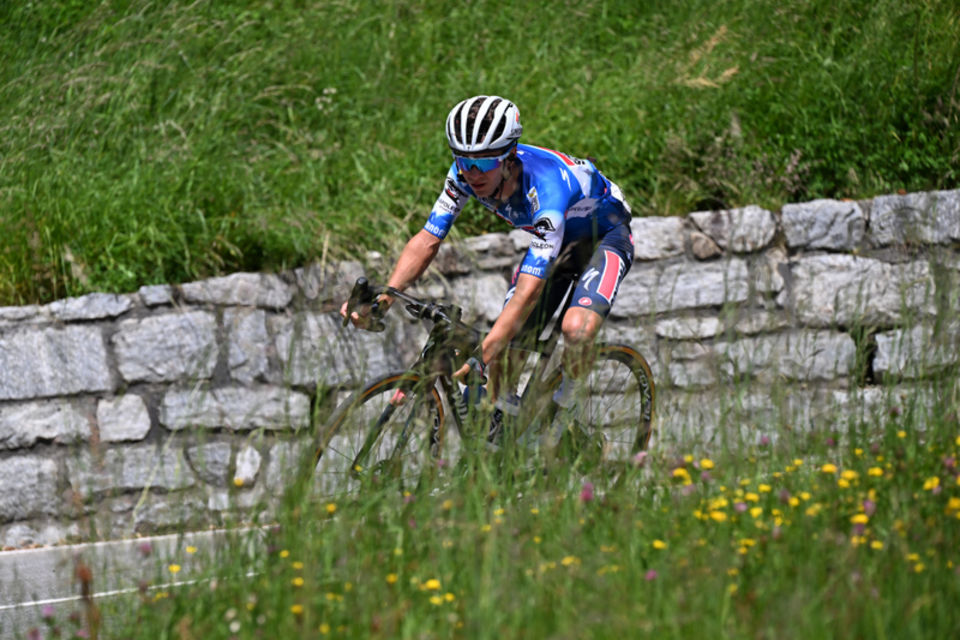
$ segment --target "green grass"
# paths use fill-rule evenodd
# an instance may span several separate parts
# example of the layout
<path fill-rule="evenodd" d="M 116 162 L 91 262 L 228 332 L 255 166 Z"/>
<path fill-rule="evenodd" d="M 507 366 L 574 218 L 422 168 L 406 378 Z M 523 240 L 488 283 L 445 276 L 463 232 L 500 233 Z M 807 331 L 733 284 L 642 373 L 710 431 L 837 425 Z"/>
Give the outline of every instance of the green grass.
<path fill-rule="evenodd" d="M 281 269 L 316 259 L 352 256 L 365 249 L 395 250 L 402 237 L 423 225 L 448 162 L 441 125 L 448 109 L 463 97 L 482 92 L 506 94 L 521 107 L 527 141 L 595 157 L 642 214 L 660 215 L 756 203 L 768 206 L 817 197 L 865 197 L 894 191 L 957 187 L 960 162 L 960 98 L 958 94 L 960 14 L 954 2 L 734 0 L 659 4 L 594 0 L 556 3 L 547 11 L 540 2 L 383 2 L 174 2 L 61 0 L 0 5 L 0 233 L 0 305 L 40 302 L 91 291 L 129 292 L 144 284 L 180 282 L 238 270 Z M 459 234 L 503 228 L 475 207 L 460 220 Z"/>
<path fill-rule="evenodd" d="M 889 394 L 880 421 L 860 424 L 841 415 L 814 433 L 793 434 L 781 428 L 776 442 L 724 447 L 708 454 L 695 445 L 680 451 L 662 442 L 641 462 L 624 467 L 540 464 L 534 473 L 512 464 L 497 466 L 487 452 L 460 469 L 447 467 L 415 488 L 370 485 L 354 494 L 310 499 L 294 490 L 278 509 L 277 526 L 248 553 L 249 542 L 241 539 L 220 549 L 214 567 L 203 563 L 186 547 L 160 565 L 154 585 L 182 578 L 208 578 L 185 586 L 149 591 L 122 606 L 104 601 L 104 633 L 110 638 L 449 638 L 937 638 L 954 637 L 960 628 L 956 607 L 960 593 L 960 432 L 950 378 L 911 395 Z M 69 610 L 61 610 L 50 624 L 63 624 Z"/>

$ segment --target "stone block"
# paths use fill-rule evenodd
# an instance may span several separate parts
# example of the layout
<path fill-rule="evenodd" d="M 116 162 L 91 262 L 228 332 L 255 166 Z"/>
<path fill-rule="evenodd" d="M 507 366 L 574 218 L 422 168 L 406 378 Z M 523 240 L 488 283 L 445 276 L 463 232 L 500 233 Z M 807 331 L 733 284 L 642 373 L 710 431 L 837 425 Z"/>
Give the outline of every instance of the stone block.
<path fill-rule="evenodd" d="M 632 219 L 630 226 L 634 241 L 636 260 L 660 260 L 684 254 L 685 223 L 684 219 L 679 217 L 644 217 Z"/>
<path fill-rule="evenodd" d="M 108 391 L 114 387 L 107 360 L 107 351 L 100 327 L 85 325 L 59 328 L 32 328 L 8 331 L 0 334 L 0 400 L 27 399 Z"/>
<path fill-rule="evenodd" d="M 133 304 L 130 296 L 101 293 L 93 293 L 81 297 L 69 298 L 56 301 L 46 306 L 46 310 L 52 318 L 65 322 L 83 320 L 93 320 L 117 317 L 131 309 Z"/>
<path fill-rule="evenodd" d="M 184 379 L 206 379 L 212 375 L 217 359 L 216 320 L 213 314 L 203 311 L 193 311 L 182 313 L 167 313 L 142 319 L 133 319 L 121 321 L 112 339 L 120 373 L 127 382 L 169 382 Z"/>
<path fill-rule="evenodd" d="M 193 486 L 196 480 L 181 449 L 168 445 L 138 444 L 126 446 L 113 446 L 105 449 L 102 456 L 96 456 L 87 451 L 78 452 L 67 460 L 69 482 L 74 491 L 82 495 L 150 488 L 177 490 Z"/>
<path fill-rule="evenodd" d="M 89 440 L 91 432 L 91 415 L 77 404 L 68 400 L 56 399 L 0 405 L 0 449 L 18 449 L 31 447 L 38 442 L 51 442 L 55 444 L 65 444 Z"/>
<path fill-rule="evenodd" d="M 757 251 L 768 245 L 776 233 L 777 225 L 772 213 L 755 205 L 751 205 L 743 208 L 730 210 L 698 212 L 690 213 L 689 217 L 700 230 L 709 236 L 722 248 L 737 253 L 745 253 Z"/>
<path fill-rule="evenodd" d="M 935 332 L 932 324 L 917 325 L 911 328 L 883 332 L 876 335 L 877 350 L 873 363 L 874 372 L 880 375 L 909 378 L 920 378 L 939 372 L 948 366 L 960 363 L 960 323 L 954 320 L 944 323 L 939 332 Z"/>
<path fill-rule="evenodd" d="M 260 469 L 262 457 L 255 447 L 248 445 L 238 452 L 236 460 L 236 466 L 233 481 L 235 486 L 247 487 L 252 486 L 255 482 Z"/>
<path fill-rule="evenodd" d="M 857 202 L 823 199 L 805 203 L 784 205 L 782 209 L 782 223 L 788 246 L 794 248 L 840 250 L 851 250 L 862 244 L 866 230 L 866 215 Z"/>
<path fill-rule="evenodd" d="M 150 430 L 151 423 L 149 414 L 145 403 L 140 396 L 133 394 L 127 394 L 116 398 L 100 400 L 97 407 L 97 421 L 99 428 L 99 438 L 101 442 L 113 442 L 136 441 L 144 439 Z"/>
<path fill-rule="evenodd" d="M 15 456 L 4 459 L 0 465 L 0 522 L 25 519 L 43 515 L 57 515 L 60 507 L 57 486 L 57 466 L 55 461 L 38 456 Z"/>
<path fill-rule="evenodd" d="M 228 429 L 234 431 L 247 431 L 261 428 L 273 430 L 300 429 L 309 426 L 310 400 L 305 394 L 277 387 L 228 387 L 209 390 L 170 390 L 164 395 L 160 412 L 160 423 L 172 430 L 183 430 L 191 427 L 209 429 Z"/>
<path fill-rule="evenodd" d="M 889 326 L 900 322 L 911 315 L 931 316 L 936 313 L 935 286 L 929 264 L 923 261 L 900 264 L 890 264 L 877 260 L 847 255 L 820 255 L 800 258 L 792 263 L 792 283 L 790 304 L 801 323 L 811 326 L 851 325 L 857 323 Z"/>
<path fill-rule="evenodd" d="M 266 376 L 269 362 L 268 358 L 270 341 L 266 330 L 266 316 L 263 310 L 244 308 L 229 308 L 224 313 L 223 320 L 227 335 L 228 347 L 228 362 L 231 378 L 239 382 L 249 384 Z"/>
<path fill-rule="evenodd" d="M 745 261 L 738 258 L 706 263 L 681 263 L 669 265 L 661 270 L 655 266 L 635 265 L 622 282 L 616 303 L 610 313 L 615 317 L 634 317 L 692 309 L 718 307 L 725 304 L 744 302 L 748 297 L 750 289 L 749 272 Z"/>
<path fill-rule="evenodd" d="M 940 244 L 960 240 L 960 190 L 880 196 L 873 200 L 871 205 L 869 237 L 878 246 L 906 244 Z"/>
<path fill-rule="evenodd" d="M 286 307 L 293 298 L 294 288 L 277 275 L 256 273 L 237 273 L 229 275 L 181 285 L 181 292 L 185 301 L 193 303 L 203 303 L 219 305 L 248 306 L 272 308 L 278 309 Z"/>
<path fill-rule="evenodd" d="M 232 445 L 228 442 L 210 442 L 188 447 L 186 453 L 191 466 L 199 478 L 205 482 L 215 486 L 226 487 L 228 478 L 232 455 Z"/>

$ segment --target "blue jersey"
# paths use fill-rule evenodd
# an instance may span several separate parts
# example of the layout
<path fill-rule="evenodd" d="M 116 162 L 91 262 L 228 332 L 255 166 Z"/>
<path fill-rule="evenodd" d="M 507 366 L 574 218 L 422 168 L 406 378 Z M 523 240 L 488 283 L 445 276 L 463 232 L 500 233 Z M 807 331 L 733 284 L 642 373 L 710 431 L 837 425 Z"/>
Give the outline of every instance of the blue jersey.
<path fill-rule="evenodd" d="M 444 189 L 437 200 L 423 229 L 440 238 L 444 239 L 469 198 L 473 197 L 512 226 L 527 231 L 534 236 L 520 267 L 520 272 L 543 278 L 547 277 L 549 266 L 565 245 L 584 239 L 599 240 L 612 229 L 630 220 L 630 209 L 617 185 L 602 175 L 592 162 L 535 146 L 517 144 L 517 156 L 522 164 L 518 188 L 508 201 L 500 203 L 492 198 L 478 198 L 453 164 L 448 172 Z"/>

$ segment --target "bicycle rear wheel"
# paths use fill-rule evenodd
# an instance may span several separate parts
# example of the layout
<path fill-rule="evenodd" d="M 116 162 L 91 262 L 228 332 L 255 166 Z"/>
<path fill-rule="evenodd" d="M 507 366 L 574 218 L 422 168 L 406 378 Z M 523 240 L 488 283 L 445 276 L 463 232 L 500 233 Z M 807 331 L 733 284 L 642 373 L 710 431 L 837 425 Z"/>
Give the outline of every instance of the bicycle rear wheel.
<path fill-rule="evenodd" d="M 655 385 L 649 364 L 639 352 L 628 345 L 614 344 L 599 344 L 594 363 L 579 385 L 582 394 L 578 394 L 576 416 L 579 425 L 594 444 L 601 446 L 603 459 L 623 461 L 647 447 L 652 433 L 655 399 Z M 561 377 L 559 372 L 547 383 L 551 394 L 560 385 Z"/>
<path fill-rule="evenodd" d="M 415 374 L 406 372 L 388 375 L 371 383 L 342 403 L 321 430 L 314 457 L 314 482 L 324 494 L 354 491 L 364 482 L 380 483 L 393 480 L 407 486 L 415 485 L 423 472 L 437 468 L 446 444 L 444 408 L 437 387 Z"/>

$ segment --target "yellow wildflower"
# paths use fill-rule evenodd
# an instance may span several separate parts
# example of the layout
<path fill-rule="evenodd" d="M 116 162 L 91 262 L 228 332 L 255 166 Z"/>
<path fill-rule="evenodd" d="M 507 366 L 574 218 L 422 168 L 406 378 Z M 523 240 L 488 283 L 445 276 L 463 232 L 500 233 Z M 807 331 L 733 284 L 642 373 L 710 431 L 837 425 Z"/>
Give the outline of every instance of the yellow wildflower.
<path fill-rule="evenodd" d="M 302 615 L 303 611 L 303 606 L 299 604 L 295 604 L 290 607 L 290 610 L 293 615 L 298 615 L 296 616 Z"/>
<path fill-rule="evenodd" d="M 388 573 L 385 579 L 387 583 L 392 585 L 396 583 L 398 579 L 398 576 L 394 573 Z"/>
<path fill-rule="evenodd" d="M 430 596 L 430 600 L 431 604 L 436 605 L 441 605 L 444 601 L 442 596 L 438 595 Z"/>
<path fill-rule="evenodd" d="M 924 482 L 923 489 L 926 490 L 931 490 L 935 489 L 940 486 L 940 481 L 939 477 L 934 476 L 929 478 Z"/>
<path fill-rule="evenodd" d="M 907 434 L 907 432 L 903 430 L 899 430 L 897 433 L 897 437 L 901 439 L 906 438 Z"/>
<path fill-rule="evenodd" d="M 188 545 L 185 550 L 186 550 L 186 553 L 191 554 L 193 554 L 197 552 L 197 547 L 190 545 Z"/>
<path fill-rule="evenodd" d="M 298 576 L 294 578 L 293 578 L 291 582 L 291 584 L 295 587 L 302 587 L 304 584 L 304 580 L 302 577 Z"/>
<path fill-rule="evenodd" d="M 847 469 L 849 470 L 845 470 L 841 473 L 841 477 L 849 481 L 858 479 L 859 475 L 856 471 Z"/>
<path fill-rule="evenodd" d="M 761 493 L 768 493 L 772 491 L 772 487 L 770 485 L 762 483 L 758 485 L 758 491 Z"/>
<path fill-rule="evenodd" d="M 667 543 L 659 539 L 652 540 L 652 545 L 654 549 L 662 550 L 667 548 Z"/>
<path fill-rule="evenodd" d="M 825 473 L 836 473 L 837 468 L 834 464 L 830 463 L 826 463 L 821 467 L 821 471 Z"/>
<path fill-rule="evenodd" d="M 712 511 L 708 514 L 710 518 L 717 522 L 723 522 L 727 520 L 728 516 L 725 512 L 721 511 Z"/>
<path fill-rule="evenodd" d="M 871 467 L 867 472 L 869 476 L 875 477 L 879 477 L 883 476 L 883 469 L 879 467 Z"/>
<path fill-rule="evenodd" d="M 181 571 L 181 566 L 178 564 L 169 564 L 168 569 L 171 573 L 175 575 Z"/>
<path fill-rule="evenodd" d="M 439 590 L 441 587 L 441 582 L 437 579 L 433 578 L 428 580 L 423 584 L 422 589 L 427 590 Z"/>
<path fill-rule="evenodd" d="M 336 504 L 331 502 L 326 505 L 326 510 L 328 514 L 334 514 L 337 509 L 337 508 Z"/>
<path fill-rule="evenodd" d="M 708 458 L 703 458 L 700 462 L 701 468 L 707 470 L 713 469 L 715 466 L 714 462 Z"/>
<path fill-rule="evenodd" d="M 750 511 L 751 516 L 755 519 L 760 518 L 763 512 L 763 508 L 761 507 L 754 507 L 750 509 Z"/>
<path fill-rule="evenodd" d="M 562 566 L 569 566 L 580 563 L 580 559 L 575 556 L 565 556 L 561 561 Z"/>
<path fill-rule="evenodd" d="M 878 540 L 875 540 L 870 543 L 870 547 L 875 550 L 880 550 L 884 547 L 882 542 Z"/>
<path fill-rule="evenodd" d="M 868 524 L 869 518 L 865 513 L 861 513 L 855 515 L 851 517 L 850 521 L 854 524 Z"/>

